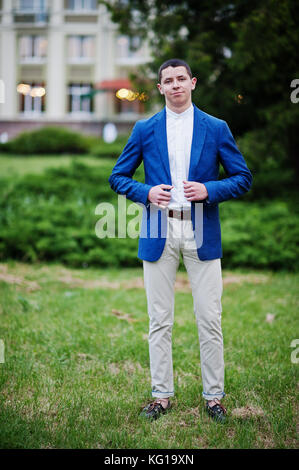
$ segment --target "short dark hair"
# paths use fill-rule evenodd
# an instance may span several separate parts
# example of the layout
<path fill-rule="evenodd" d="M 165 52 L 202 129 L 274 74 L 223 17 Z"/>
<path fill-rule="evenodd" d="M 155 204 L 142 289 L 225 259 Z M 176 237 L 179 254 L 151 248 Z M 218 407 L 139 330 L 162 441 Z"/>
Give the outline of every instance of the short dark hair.
<path fill-rule="evenodd" d="M 158 73 L 158 83 L 162 82 L 161 81 L 162 75 L 162 71 L 168 67 L 171 66 L 171 67 L 175 67 L 184 66 L 186 69 L 188 74 L 192 79 L 192 72 L 190 66 L 184 61 L 180 59 L 175 59 L 177 58 L 173 59 L 170 59 L 164 62 L 160 67 Z"/>

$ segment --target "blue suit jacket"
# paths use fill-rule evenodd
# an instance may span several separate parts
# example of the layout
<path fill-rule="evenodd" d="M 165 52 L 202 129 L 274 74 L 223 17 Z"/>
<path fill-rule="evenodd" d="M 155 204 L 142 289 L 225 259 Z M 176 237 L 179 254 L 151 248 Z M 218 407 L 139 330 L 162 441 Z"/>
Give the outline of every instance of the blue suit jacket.
<path fill-rule="evenodd" d="M 252 176 L 237 146 L 226 122 L 203 112 L 194 105 L 194 123 L 188 180 L 204 183 L 208 192 L 208 199 L 204 201 L 191 202 L 192 220 L 197 246 L 198 257 L 202 260 L 209 260 L 222 257 L 221 234 L 218 206 L 220 202 L 238 197 L 250 189 L 252 181 Z M 117 193 L 124 195 L 131 200 L 144 205 L 142 225 L 139 241 L 138 257 L 143 260 L 154 261 L 159 259 L 163 251 L 166 239 L 165 228 L 166 211 L 156 209 L 147 199 L 150 188 L 161 183 L 172 185 L 169 163 L 166 129 L 166 108 L 147 120 L 140 120 L 135 124 L 132 133 L 109 178 L 110 187 Z M 145 184 L 134 180 L 133 175 L 143 160 L 144 165 Z M 195 227 L 195 215 L 199 206 L 202 210 L 202 227 Z M 219 180 L 219 163 L 223 165 L 227 178 Z M 200 229 L 202 236 L 196 237 Z"/>

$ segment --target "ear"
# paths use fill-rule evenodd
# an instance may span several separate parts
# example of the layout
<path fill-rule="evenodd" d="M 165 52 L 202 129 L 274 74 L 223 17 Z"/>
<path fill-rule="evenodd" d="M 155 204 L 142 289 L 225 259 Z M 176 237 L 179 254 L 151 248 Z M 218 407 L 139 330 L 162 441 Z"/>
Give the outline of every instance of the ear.
<path fill-rule="evenodd" d="M 157 89 L 158 88 L 161 95 L 163 95 L 164 94 L 160 83 L 158 83 L 157 85 Z"/>
<path fill-rule="evenodd" d="M 197 82 L 197 78 L 195 77 L 193 77 L 192 80 L 192 90 L 194 90 Z"/>

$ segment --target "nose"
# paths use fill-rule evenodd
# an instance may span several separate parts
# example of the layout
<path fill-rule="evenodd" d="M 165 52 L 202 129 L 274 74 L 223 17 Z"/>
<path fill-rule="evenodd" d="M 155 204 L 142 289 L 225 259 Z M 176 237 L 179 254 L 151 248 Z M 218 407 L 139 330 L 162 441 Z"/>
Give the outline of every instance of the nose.
<path fill-rule="evenodd" d="M 180 85 L 180 83 L 176 80 L 174 80 L 173 83 L 173 88 L 178 88 Z"/>

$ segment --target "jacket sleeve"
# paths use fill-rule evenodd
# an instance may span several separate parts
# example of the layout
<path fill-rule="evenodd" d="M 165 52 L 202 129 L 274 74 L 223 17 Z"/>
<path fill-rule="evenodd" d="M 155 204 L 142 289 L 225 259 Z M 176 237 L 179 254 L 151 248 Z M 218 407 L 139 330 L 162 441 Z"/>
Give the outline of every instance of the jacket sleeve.
<path fill-rule="evenodd" d="M 252 182 L 252 175 L 241 153 L 238 148 L 230 130 L 226 122 L 221 120 L 221 127 L 219 131 L 218 152 L 219 160 L 223 167 L 228 177 L 221 180 L 205 182 L 205 185 L 208 192 L 208 196 L 207 203 L 219 203 L 229 199 L 239 197 L 250 189 Z"/>
<path fill-rule="evenodd" d="M 116 193 L 127 196 L 127 198 L 137 203 L 143 203 L 145 206 L 148 202 L 147 197 L 152 186 L 137 181 L 132 178 L 136 170 L 140 165 L 142 161 L 142 149 L 140 131 L 139 127 L 141 123 L 137 122 L 133 129 L 130 137 L 115 165 L 109 178 L 109 183 L 111 187 Z"/>

